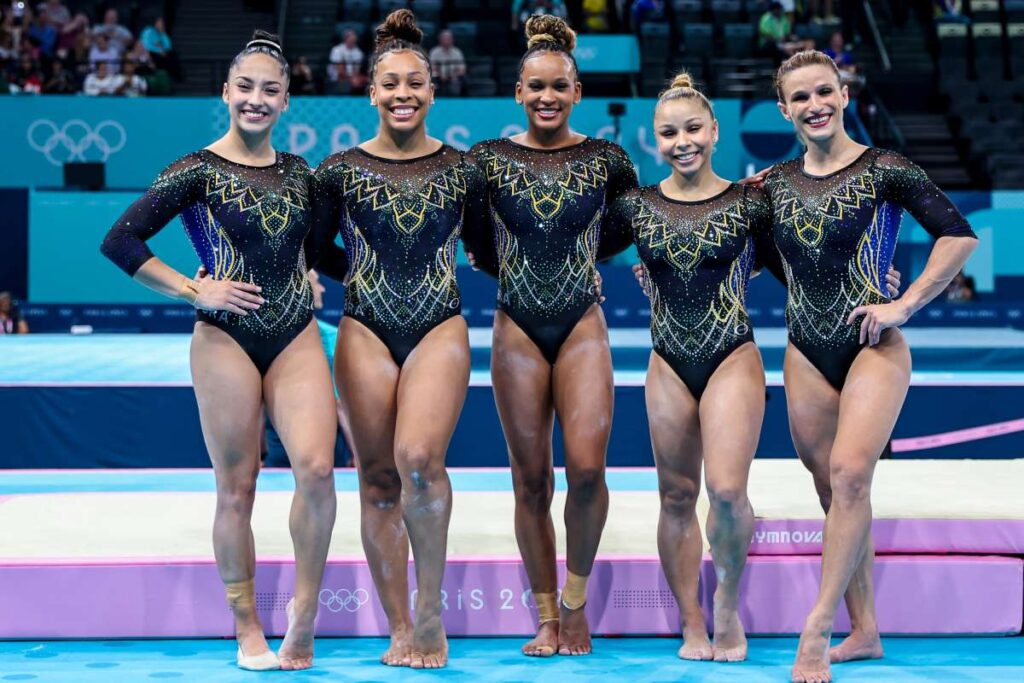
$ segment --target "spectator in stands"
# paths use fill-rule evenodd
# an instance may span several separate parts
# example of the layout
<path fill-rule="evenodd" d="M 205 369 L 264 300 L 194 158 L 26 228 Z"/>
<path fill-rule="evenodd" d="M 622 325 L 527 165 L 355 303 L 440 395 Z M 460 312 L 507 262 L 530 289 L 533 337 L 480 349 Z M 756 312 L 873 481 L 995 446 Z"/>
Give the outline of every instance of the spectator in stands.
<path fill-rule="evenodd" d="M 69 68 L 74 70 L 78 82 L 81 83 L 92 70 L 92 63 L 90 59 L 92 44 L 92 38 L 88 28 L 76 35 L 74 43 L 65 58 L 69 64 Z"/>
<path fill-rule="evenodd" d="M 51 67 L 51 73 L 49 77 L 42 87 L 43 94 L 72 94 L 78 91 L 76 80 L 73 73 L 66 68 L 64 64 L 60 59 L 52 60 Z"/>
<path fill-rule="evenodd" d="M 961 270 L 953 279 L 947 287 L 946 292 L 946 298 L 947 302 L 958 303 L 971 302 L 975 300 L 976 296 L 976 290 L 974 278 L 967 275 Z"/>
<path fill-rule="evenodd" d="M 312 71 L 305 56 L 301 56 L 292 64 L 289 85 L 289 93 L 292 95 L 310 95 L 316 93 L 316 85 L 314 76 Z"/>
<path fill-rule="evenodd" d="M 136 72 L 142 75 L 150 75 L 156 71 L 156 67 L 151 55 L 140 40 L 136 40 L 133 44 L 131 48 L 124 56 L 124 60 L 132 62 L 136 68 Z"/>
<path fill-rule="evenodd" d="M 9 33 L 0 32 L 0 67 L 5 67 L 7 62 L 16 58 L 18 54 L 13 43 L 13 36 Z"/>
<path fill-rule="evenodd" d="M 758 25 L 759 49 L 764 56 L 780 61 L 797 52 L 807 49 L 813 49 L 814 45 L 813 41 L 800 39 L 793 33 L 791 20 L 784 12 L 784 8 L 781 2 L 772 2 L 767 10 L 760 19 Z"/>
<path fill-rule="evenodd" d="M 430 51 L 429 58 L 433 69 L 433 73 L 436 90 L 439 94 L 459 96 L 463 93 L 464 81 L 466 73 L 466 62 L 463 53 L 454 43 L 454 37 L 451 31 L 446 29 L 439 34 L 439 44 Z"/>
<path fill-rule="evenodd" d="M 133 35 L 127 28 L 118 23 L 118 11 L 112 8 L 107 10 L 104 16 L 104 22 L 93 27 L 93 34 L 97 37 L 101 35 L 106 36 L 112 46 L 118 50 L 118 57 L 126 50 L 133 40 Z"/>
<path fill-rule="evenodd" d="M 568 13 L 564 0 L 514 0 L 512 7 L 512 20 L 511 29 L 517 32 L 529 17 L 536 15 L 552 15 L 566 20 Z"/>
<path fill-rule="evenodd" d="M 94 34 L 92 45 L 89 51 L 89 62 L 93 70 L 97 70 L 99 63 L 107 63 L 108 67 L 108 72 L 111 76 L 119 71 L 118 65 L 120 61 L 121 51 L 110 40 L 106 34 L 101 33 L 99 34 Z"/>
<path fill-rule="evenodd" d="M 39 10 L 36 14 L 26 33 L 28 37 L 39 50 L 42 55 L 47 59 L 51 58 L 55 55 L 59 34 L 57 28 L 53 26 L 44 7 Z"/>
<path fill-rule="evenodd" d="M 0 293 L 0 335 L 5 334 L 25 334 L 29 333 L 29 328 L 28 324 L 22 317 L 18 309 L 14 304 L 12 295 L 7 290 Z"/>
<path fill-rule="evenodd" d="M 180 65 L 177 54 L 173 51 L 173 44 L 165 29 L 165 23 L 163 17 L 157 17 L 150 26 L 146 27 L 142 32 L 140 39 L 143 45 L 150 55 L 152 59 L 156 69 L 167 71 L 173 79 L 177 81 L 181 79 Z"/>
<path fill-rule="evenodd" d="M 62 59 L 74 49 L 79 38 L 83 34 L 88 34 L 89 28 L 89 24 L 88 17 L 83 13 L 78 13 L 70 20 L 64 23 L 59 33 L 57 53 Z"/>
<path fill-rule="evenodd" d="M 364 52 L 358 47 L 358 35 L 353 29 L 346 29 L 341 42 L 334 46 L 330 53 L 327 74 L 330 92 L 337 94 L 357 94 L 362 92 L 366 84 L 366 77 L 363 71 Z"/>
<path fill-rule="evenodd" d="M 39 63 L 33 57 L 30 53 L 22 51 L 17 68 L 15 72 L 14 77 L 11 81 L 11 85 L 16 92 L 31 94 L 41 94 L 43 77 Z"/>
<path fill-rule="evenodd" d="M 38 13 L 45 11 L 48 16 L 49 22 L 60 32 L 63 28 L 72 18 L 69 9 L 59 0 L 48 0 L 38 5 Z"/>
<path fill-rule="evenodd" d="M 117 78 L 118 74 L 113 72 L 111 68 L 111 63 L 107 61 L 99 61 L 95 63 L 94 70 L 86 76 L 84 83 L 83 90 L 85 94 L 90 96 L 111 95 L 115 94 L 122 81 Z"/>
<path fill-rule="evenodd" d="M 122 62 L 121 73 L 116 76 L 118 83 L 114 94 L 131 97 L 138 97 L 146 94 L 148 87 L 146 80 L 137 74 L 137 68 L 135 63 L 127 59 Z"/>
<path fill-rule="evenodd" d="M 836 31 L 831 34 L 829 47 L 823 52 L 834 60 L 839 70 L 841 83 L 849 87 L 852 96 L 856 96 L 865 85 L 865 78 L 859 71 L 852 54 L 846 48 L 844 37 L 841 31 Z"/>

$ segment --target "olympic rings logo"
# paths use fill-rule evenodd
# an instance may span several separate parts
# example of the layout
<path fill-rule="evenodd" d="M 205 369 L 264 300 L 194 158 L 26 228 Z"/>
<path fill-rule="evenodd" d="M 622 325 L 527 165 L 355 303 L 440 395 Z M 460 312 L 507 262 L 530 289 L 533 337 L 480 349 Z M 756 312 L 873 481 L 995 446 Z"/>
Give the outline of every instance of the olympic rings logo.
<path fill-rule="evenodd" d="M 93 129 L 85 121 L 78 119 L 69 120 L 61 126 L 49 119 L 38 119 L 29 126 L 27 133 L 27 140 L 31 147 L 44 155 L 51 164 L 59 166 L 68 161 L 87 161 L 85 154 L 92 147 L 98 151 L 99 161 L 106 162 L 110 156 L 124 148 L 127 140 L 126 131 L 120 123 L 110 120 L 104 120 Z"/>
<path fill-rule="evenodd" d="M 321 590 L 319 594 L 319 603 L 332 612 L 337 613 L 343 611 L 353 613 L 357 611 L 369 601 L 369 593 L 364 589 L 360 588 L 355 590 L 341 589 L 334 591 L 327 589 Z"/>

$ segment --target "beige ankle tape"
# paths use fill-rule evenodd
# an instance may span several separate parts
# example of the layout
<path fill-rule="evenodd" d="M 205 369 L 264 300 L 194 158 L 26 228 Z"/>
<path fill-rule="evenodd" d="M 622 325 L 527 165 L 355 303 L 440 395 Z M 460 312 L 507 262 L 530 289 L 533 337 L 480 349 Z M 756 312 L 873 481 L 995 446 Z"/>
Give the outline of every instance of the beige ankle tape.
<path fill-rule="evenodd" d="M 589 577 L 577 575 L 568 570 L 562 593 L 562 602 L 565 607 L 571 610 L 577 610 L 584 606 L 586 602 L 587 592 L 587 582 Z"/>
<path fill-rule="evenodd" d="M 225 596 L 230 607 L 235 608 L 246 608 L 254 606 L 255 602 L 254 580 L 250 579 L 245 581 L 229 583 L 225 583 Z"/>
<path fill-rule="evenodd" d="M 538 610 L 538 620 L 540 624 L 559 620 L 559 611 L 557 597 L 557 593 L 534 593 L 534 597 Z"/>

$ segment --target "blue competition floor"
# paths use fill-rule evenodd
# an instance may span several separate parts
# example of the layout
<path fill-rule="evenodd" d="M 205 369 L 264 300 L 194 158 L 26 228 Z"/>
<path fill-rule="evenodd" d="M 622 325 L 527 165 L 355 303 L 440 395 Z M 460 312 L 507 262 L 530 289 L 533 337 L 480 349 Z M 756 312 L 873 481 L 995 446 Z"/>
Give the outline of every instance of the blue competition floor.
<path fill-rule="evenodd" d="M 84 683 L 174 680 L 220 683 L 311 678 L 335 681 L 412 681 L 426 678 L 468 682 L 515 681 L 570 683 L 636 681 L 659 681 L 773 683 L 788 681 L 796 639 L 752 639 L 749 660 L 741 664 L 688 663 L 675 658 L 676 639 L 631 639 L 595 640 L 595 655 L 576 658 L 530 659 L 518 654 L 520 639 L 452 639 L 450 667 L 434 673 L 385 668 L 376 661 L 386 642 L 380 639 L 322 639 L 318 642 L 316 668 L 305 672 L 258 674 L 240 671 L 233 666 L 233 643 L 220 640 L 20 642 L 0 642 L 0 681 L 70 682 Z M 886 639 L 886 658 L 880 661 L 842 664 L 832 668 L 836 682 L 928 681 L 965 683 L 1024 682 L 1024 638 L 998 638 L 902 639 Z"/>

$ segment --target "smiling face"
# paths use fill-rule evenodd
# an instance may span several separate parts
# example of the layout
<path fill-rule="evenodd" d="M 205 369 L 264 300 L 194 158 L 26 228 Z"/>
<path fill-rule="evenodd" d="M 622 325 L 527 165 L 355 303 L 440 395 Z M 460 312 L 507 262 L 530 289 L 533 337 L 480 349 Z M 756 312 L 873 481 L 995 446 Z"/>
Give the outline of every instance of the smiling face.
<path fill-rule="evenodd" d="M 843 130 L 843 111 L 849 101 L 847 86 L 841 86 L 834 70 L 822 64 L 812 64 L 797 68 L 784 76 L 781 85 L 783 100 L 778 103 L 779 108 L 785 118 L 793 123 L 797 133 L 806 143 L 827 141 Z"/>
<path fill-rule="evenodd" d="M 654 125 L 658 149 L 665 161 L 672 167 L 673 171 L 685 176 L 693 176 L 710 164 L 714 146 L 718 140 L 718 123 L 700 100 L 696 97 L 669 99 L 658 105 L 655 112 Z"/>
<path fill-rule="evenodd" d="M 535 129 L 550 132 L 568 125 L 570 115 L 574 105 L 580 102 L 582 92 L 581 85 L 577 79 L 571 60 L 566 56 L 556 52 L 547 51 L 538 53 L 525 61 L 516 89 L 516 101 L 524 106 L 530 126 Z"/>
<path fill-rule="evenodd" d="M 224 84 L 222 100 L 228 105 L 233 127 L 247 134 L 257 134 L 266 132 L 276 123 L 282 112 L 287 110 L 289 99 L 287 91 L 287 79 L 279 62 L 272 57 L 257 53 L 245 57 L 229 73 L 228 81 Z"/>
<path fill-rule="evenodd" d="M 378 108 L 382 127 L 405 134 L 424 125 L 427 113 L 434 98 L 434 87 L 430 77 L 428 65 L 418 53 L 408 49 L 386 53 L 377 61 L 370 93 L 371 103 Z"/>

